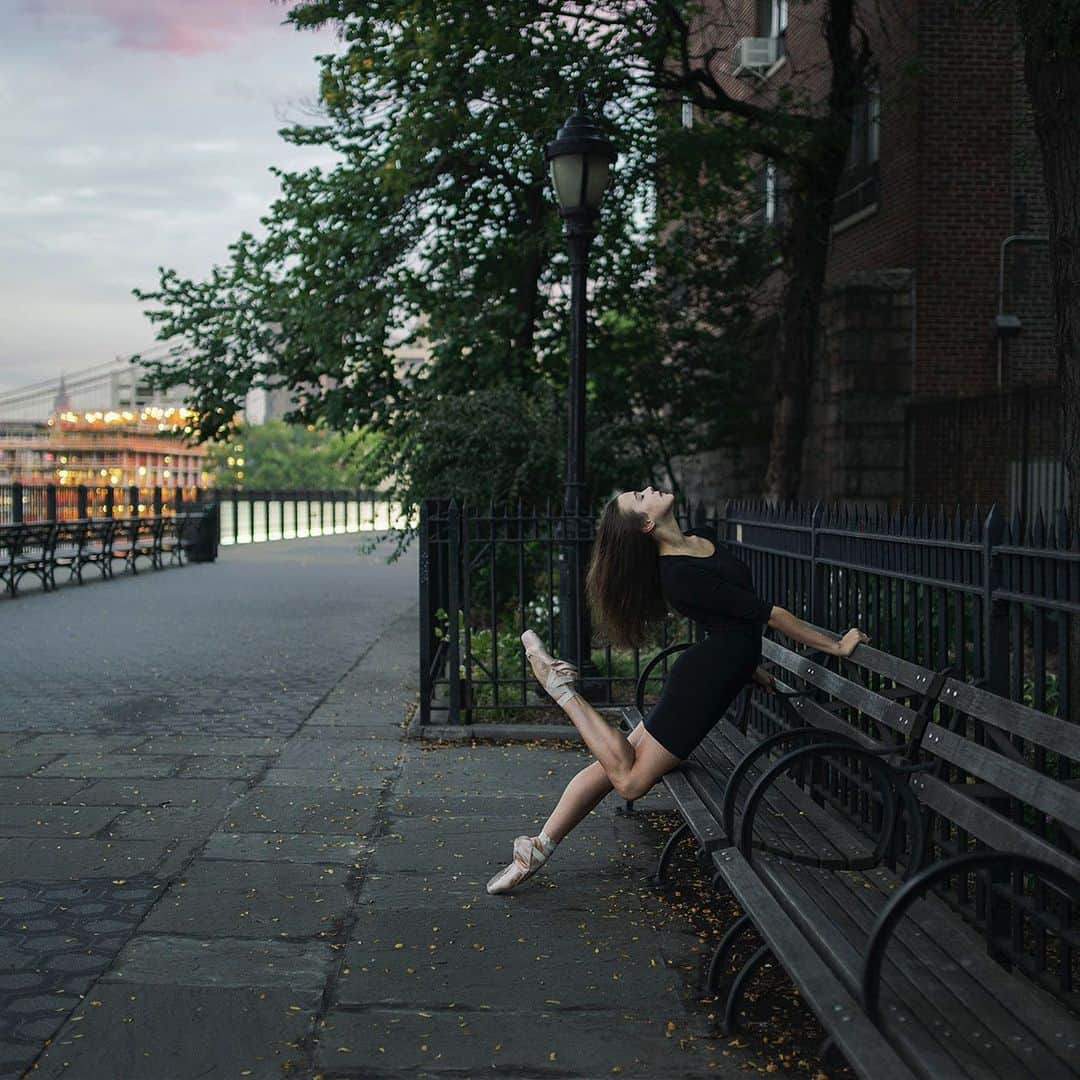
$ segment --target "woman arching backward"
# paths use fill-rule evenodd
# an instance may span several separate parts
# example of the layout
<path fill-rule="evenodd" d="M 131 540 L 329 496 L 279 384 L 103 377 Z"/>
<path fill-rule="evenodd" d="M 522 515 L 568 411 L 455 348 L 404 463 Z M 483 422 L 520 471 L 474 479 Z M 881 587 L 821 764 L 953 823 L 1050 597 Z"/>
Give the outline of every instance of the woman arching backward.
<path fill-rule="evenodd" d="M 723 548 L 711 527 L 681 530 L 673 515 L 674 494 L 649 488 L 621 492 L 605 505 L 596 533 L 585 586 L 594 624 L 616 646 L 637 646 L 643 643 L 646 624 L 666 618 L 669 607 L 706 627 L 706 637 L 680 653 L 669 672 L 659 699 L 648 715 L 627 737 L 607 722 L 575 689 L 576 670 L 570 663 L 552 657 L 532 629 L 520 638 L 535 676 L 573 722 L 596 759 L 572 778 L 539 835 L 515 838 L 512 862 L 487 882 L 488 893 L 508 893 L 537 872 L 565 836 L 614 789 L 623 799 L 641 799 L 662 775 L 685 761 L 751 678 L 767 684 L 769 676 L 759 667 L 762 626 L 772 627 L 796 641 L 831 654 L 846 656 L 869 637 L 855 626 L 838 640 L 824 635 L 783 608 L 766 602 L 755 595 L 750 568 Z"/>

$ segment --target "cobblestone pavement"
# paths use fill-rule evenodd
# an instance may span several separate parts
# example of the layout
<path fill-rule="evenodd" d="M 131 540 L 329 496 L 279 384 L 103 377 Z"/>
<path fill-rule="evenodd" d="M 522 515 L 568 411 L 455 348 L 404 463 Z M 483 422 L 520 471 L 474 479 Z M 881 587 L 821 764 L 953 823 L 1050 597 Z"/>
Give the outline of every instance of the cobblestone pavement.
<path fill-rule="evenodd" d="M 30 589 L 14 598 L 0 594 L 0 637 L 4 651 L 0 677 L 0 747 L 30 763 L 32 755 L 71 750 L 70 734 L 115 735 L 119 746 L 130 747 L 132 736 L 192 734 L 258 736 L 269 740 L 261 749 L 268 754 L 298 726 L 337 678 L 376 640 L 386 618 L 416 596 L 415 548 L 395 563 L 386 565 L 389 543 L 367 556 L 356 552 L 363 533 L 221 548 L 218 562 L 117 574 L 113 580 L 64 585 L 47 594 Z M 80 744 L 94 754 L 101 746 L 96 737 Z M 12 745 L 14 734 L 30 732 L 35 738 Z"/>
<path fill-rule="evenodd" d="M 513 836 L 539 828 L 568 778 L 591 759 L 583 745 L 442 745 L 402 739 L 417 691 L 416 552 L 387 565 L 388 546 L 362 557 L 352 535 L 226 548 L 217 562 L 0 601 L 0 956 L 0 1076 L 92 1080 L 303 1077 L 307 1080 L 418 1076 L 731 1076 L 730 1060 L 712 1061 L 716 1041 L 686 1039 L 702 1021 L 688 1013 L 666 940 L 653 929 L 637 889 L 656 856 L 656 840 L 609 799 L 565 840 L 545 870 L 510 897 L 489 897 L 483 884 L 509 860 Z"/>
<path fill-rule="evenodd" d="M 296 949 L 325 932 L 320 922 L 300 915 L 307 903 L 324 904 L 340 891 L 382 778 L 398 754 L 397 740 L 324 744 L 317 733 L 336 731 L 341 682 L 394 622 L 415 607 L 415 556 L 387 565 L 388 542 L 371 555 L 359 555 L 356 533 L 221 549 L 219 561 L 64 587 L 47 594 L 29 589 L 0 603 L 0 1076 L 20 1075 L 61 1027 L 93 1029 L 90 988 L 107 973 L 137 930 L 162 924 L 179 894 L 215 906 L 225 894 L 248 900 L 248 893 L 295 894 L 270 912 L 271 900 L 251 900 L 243 931 L 280 937 L 272 946 Z M 365 694 L 392 736 L 406 702 L 400 671 Z M 353 765 L 362 764 L 371 787 L 342 786 L 327 795 L 302 785 L 322 782 L 330 765 L 348 786 Z M 151 1063 L 147 1077 L 194 1075 Z M 323 725 L 305 729 L 322 701 Z M 102 1063 L 95 1077 L 122 1076 Z M 313 793 L 311 812 L 296 808 Z M 244 800 L 256 788 L 263 803 Z"/>

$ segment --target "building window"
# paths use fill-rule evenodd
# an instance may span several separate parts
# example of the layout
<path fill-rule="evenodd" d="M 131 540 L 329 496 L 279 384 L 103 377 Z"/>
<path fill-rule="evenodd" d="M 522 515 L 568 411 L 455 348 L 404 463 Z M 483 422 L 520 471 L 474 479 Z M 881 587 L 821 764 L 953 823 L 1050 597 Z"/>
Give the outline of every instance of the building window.
<path fill-rule="evenodd" d="M 777 38 L 777 60 L 786 55 L 786 33 L 788 22 L 788 5 L 787 0 L 756 0 L 756 32 L 758 37 L 772 37 Z"/>
<path fill-rule="evenodd" d="M 693 102 L 688 98 L 683 98 L 682 103 L 681 122 L 683 129 L 691 129 L 693 125 Z"/>
<path fill-rule="evenodd" d="M 833 224 L 841 221 L 878 202 L 879 192 L 880 95 L 877 86 L 871 86 L 864 94 L 853 114 L 851 136 L 844 173 L 841 179 L 833 213 Z"/>

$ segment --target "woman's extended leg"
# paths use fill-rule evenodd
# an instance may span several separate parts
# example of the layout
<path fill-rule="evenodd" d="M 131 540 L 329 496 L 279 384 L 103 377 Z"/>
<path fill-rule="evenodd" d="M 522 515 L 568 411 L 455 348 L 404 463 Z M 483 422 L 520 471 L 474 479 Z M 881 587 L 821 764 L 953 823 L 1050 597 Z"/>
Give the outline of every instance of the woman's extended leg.
<path fill-rule="evenodd" d="M 595 761 L 575 775 L 568 784 L 556 807 L 538 836 L 516 838 L 514 846 L 514 861 L 488 881 L 487 891 L 493 894 L 509 892 L 531 876 L 545 863 L 557 845 L 614 787 L 599 761 Z M 647 734 L 643 723 L 639 723 L 627 738 L 632 748 L 636 747 Z"/>
<path fill-rule="evenodd" d="M 638 798 L 650 789 L 659 777 L 680 764 L 680 759 L 665 748 L 643 729 L 637 745 L 631 745 L 626 736 L 616 729 L 580 694 L 575 694 L 561 705 L 603 768 L 613 787 L 624 797 L 630 799 Z M 544 683 L 554 659 L 538 644 L 534 644 L 529 651 L 529 661 L 538 680 Z"/>
<path fill-rule="evenodd" d="M 567 785 L 562 796 L 546 822 L 542 831 L 555 842 L 559 842 L 602 801 L 605 796 L 613 790 L 613 786 L 601 763 L 596 760 L 575 775 Z M 632 747 L 637 745 L 644 731 L 644 725 L 640 721 L 627 738 Z"/>

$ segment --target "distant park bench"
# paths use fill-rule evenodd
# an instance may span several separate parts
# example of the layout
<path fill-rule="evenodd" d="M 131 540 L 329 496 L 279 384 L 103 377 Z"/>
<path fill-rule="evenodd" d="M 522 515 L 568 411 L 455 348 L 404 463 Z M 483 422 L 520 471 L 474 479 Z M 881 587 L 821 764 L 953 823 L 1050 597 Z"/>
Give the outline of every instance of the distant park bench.
<path fill-rule="evenodd" d="M 124 518 L 89 518 L 52 522 L 23 523 L 0 525 L 0 579 L 11 596 L 17 595 L 19 583 L 27 573 L 37 577 L 45 591 L 56 588 L 55 574 L 58 569 L 68 569 L 68 579 L 83 584 L 83 569 L 89 565 L 96 566 L 104 579 L 113 577 L 113 562 L 118 559 L 135 574 L 139 557 L 148 559 L 154 569 L 161 569 L 167 564 L 181 565 L 199 541 L 204 515 L 202 510 L 168 515 L 152 515 Z"/>
<path fill-rule="evenodd" d="M 746 912 L 723 937 L 712 958 L 707 983 L 711 994 L 745 934 L 759 943 L 727 987 L 725 1029 L 734 1030 L 743 992 L 760 966 L 773 957 L 785 968 L 839 1050 L 861 1077 L 1076 1077 L 1080 1053 L 1079 988 L 1080 966 L 1080 727 L 862 644 L 847 659 L 799 654 L 763 637 L 763 657 L 776 682 L 771 691 L 746 691 L 684 764 L 663 778 L 683 820 L 661 853 L 655 880 L 664 881 L 677 845 L 691 838 L 717 886 L 724 884 Z M 689 645 L 685 642 L 658 653 L 640 674 L 636 706 L 622 709 L 622 726 L 632 730 L 644 712 L 644 683 L 658 663 Z M 757 735 L 748 726 L 752 701 L 758 710 Z"/>

